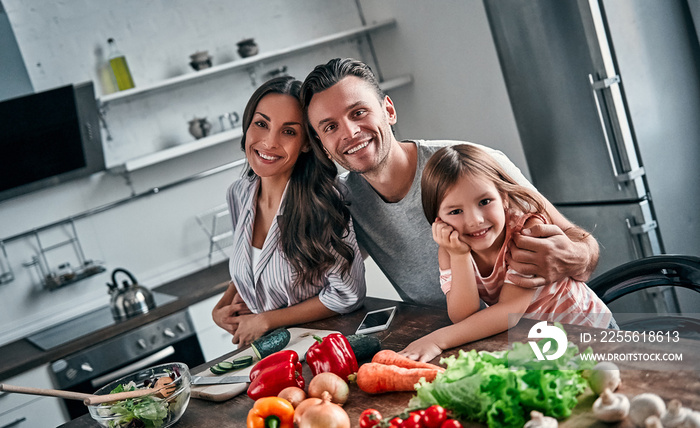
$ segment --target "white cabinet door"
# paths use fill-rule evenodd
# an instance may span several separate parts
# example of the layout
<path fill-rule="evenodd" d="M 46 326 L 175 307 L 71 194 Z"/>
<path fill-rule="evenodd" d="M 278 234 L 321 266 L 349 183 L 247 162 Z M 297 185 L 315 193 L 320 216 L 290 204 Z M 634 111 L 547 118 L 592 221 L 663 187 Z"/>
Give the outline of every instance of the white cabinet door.
<path fill-rule="evenodd" d="M 40 397 L 22 394 L 0 392 L 0 428 L 12 427 L 25 428 L 56 426 L 63 424 L 69 420 L 65 413 L 61 399 L 50 397 Z M 53 388 L 50 377 L 48 365 L 44 365 L 3 381 L 5 383 L 12 385 L 43 388 Z"/>
<path fill-rule="evenodd" d="M 209 361 L 212 360 L 237 349 L 237 345 L 231 344 L 232 336 L 214 323 L 211 314 L 212 310 L 223 294 L 222 293 L 191 305 L 188 309 L 195 327 L 196 332 L 205 360 Z"/>
<path fill-rule="evenodd" d="M 64 414 L 63 408 L 59 399 L 52 397 L 43 397 L 39 398 L 33 397 L 33 400 L 22 406 L 8 412 L 0 414 L 0 428 L 26 428 L 49 427 L 55 427 L 66 423 L 68 420 Z"/>

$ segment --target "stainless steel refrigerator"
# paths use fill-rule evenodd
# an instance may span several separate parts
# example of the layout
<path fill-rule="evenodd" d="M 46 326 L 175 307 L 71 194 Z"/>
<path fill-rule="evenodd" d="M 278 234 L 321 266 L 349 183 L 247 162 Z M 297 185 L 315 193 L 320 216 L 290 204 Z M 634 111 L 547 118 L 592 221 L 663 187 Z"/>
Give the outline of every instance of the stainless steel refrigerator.
<path fill-rule="evenodd" d="M 700 255 L 700 48 L 696 26 L 700 26 L 700 18 L 693 19 L 694 0 L 484 0 L 488 17 L 518 128 L 534 184 L 567 218 L 593 233 L 600 243 L 601 258 L 594 276 L 625 262 L 655 253 Z M 673 310 L 680 303 L 671 292 L 650 303 Z"/>

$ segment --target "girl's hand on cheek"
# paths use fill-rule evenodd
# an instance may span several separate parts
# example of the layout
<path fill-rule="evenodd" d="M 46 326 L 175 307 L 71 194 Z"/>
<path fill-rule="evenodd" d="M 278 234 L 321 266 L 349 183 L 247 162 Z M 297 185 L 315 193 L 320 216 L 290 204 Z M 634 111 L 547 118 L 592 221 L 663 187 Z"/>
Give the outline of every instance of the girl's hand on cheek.
<path fill-rule="evenodd" d="M 452 255 L 461 255 L 468 254 L 471 250 L 470 246 L 466 243 L 460 239 L 459 233 L 455 230 L 449 235 L 450 246 L 448 249 Z"/>
<path fill-rule="evenodd" d="M 470 248 L 467 244 L 460 240 L 459 232 L 457 231 L 451 226 L 438 218 L 433 224 L 432 228 L 433 234 L 433 238 L 438 245 L 446 250 L 451 255 L 463 255 L 470 252 Z"/>

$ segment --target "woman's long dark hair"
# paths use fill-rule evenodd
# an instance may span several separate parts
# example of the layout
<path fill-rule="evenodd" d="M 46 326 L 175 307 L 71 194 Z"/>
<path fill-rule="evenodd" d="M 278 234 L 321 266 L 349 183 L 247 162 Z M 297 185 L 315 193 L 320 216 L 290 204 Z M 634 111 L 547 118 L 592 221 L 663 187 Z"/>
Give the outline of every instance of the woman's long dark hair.
<path fill-rule="evenodd" d="M 279 222 L 282 251 L 296 274 L 292 286 L 295 287 L 305 283 L 323 287 L 325 274 L 335 264 L 337 256 L 343 258 L 341 273 L 347 274 L 354 259 L 353 249 L 342 240 L 349 232 L 350 215 L 336 183 L 337 168 L 321 149 L 311 145 L 314 150 L 300 153 L 292 172 L 286 193 L 283 214 Z M 246 133 L 252 122 L 255 111 L 260 100 L 270 93 L 288 95 L 300 100 L 301 82 L 289 76 L 272 78 L 262 85 L 254 92 L 245 108 L 242 121 L 243 133 L 241 147 L 245 153 Z M 245 173 L 252 181 L 255 175 L 254 171 L 248 166 Z"/>

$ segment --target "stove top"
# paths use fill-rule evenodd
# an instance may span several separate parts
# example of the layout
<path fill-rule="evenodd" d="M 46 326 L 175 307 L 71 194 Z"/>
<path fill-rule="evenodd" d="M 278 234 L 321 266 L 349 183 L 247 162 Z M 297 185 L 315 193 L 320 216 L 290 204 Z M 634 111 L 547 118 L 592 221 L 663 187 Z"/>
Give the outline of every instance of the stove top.
<path fill-rule="evenodd" d="M 115 321 L 111 312 L 111 306 L 107 305 L 83 315 L 82 315 L 27 337 L 27 340 L 43 351 L 47 351 L 67 343 L 96 331 L 116 324 L 122 321 Z M 177 300 L 177 297 L 155 291 L 151 291 L 155 301 L 156 307 Z"/>

